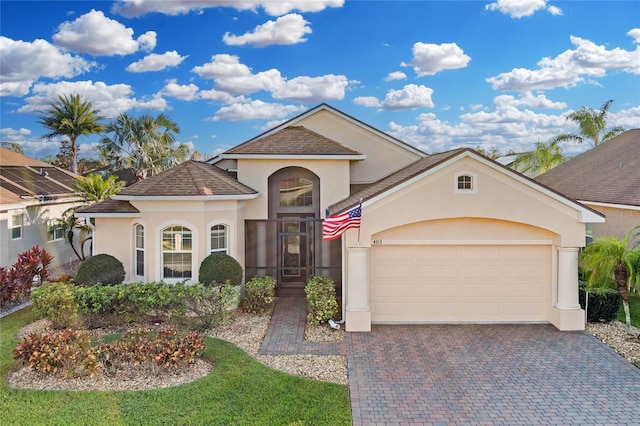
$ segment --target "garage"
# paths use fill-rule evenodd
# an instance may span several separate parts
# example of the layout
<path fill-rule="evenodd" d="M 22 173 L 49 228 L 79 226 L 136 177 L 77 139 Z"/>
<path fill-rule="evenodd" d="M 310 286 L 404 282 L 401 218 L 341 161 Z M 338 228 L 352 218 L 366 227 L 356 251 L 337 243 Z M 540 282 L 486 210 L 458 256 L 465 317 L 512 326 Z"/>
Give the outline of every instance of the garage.
<path fill-rule="evenodd" d="M 542 244 L 414 244 L 408 242 L 398 245 L 372 245 L 370 262 L 372 322 L 381 323 L 457 322 L 547 322 L 549 315 L 548 310 L 551 306 L 551 246 Z"/>

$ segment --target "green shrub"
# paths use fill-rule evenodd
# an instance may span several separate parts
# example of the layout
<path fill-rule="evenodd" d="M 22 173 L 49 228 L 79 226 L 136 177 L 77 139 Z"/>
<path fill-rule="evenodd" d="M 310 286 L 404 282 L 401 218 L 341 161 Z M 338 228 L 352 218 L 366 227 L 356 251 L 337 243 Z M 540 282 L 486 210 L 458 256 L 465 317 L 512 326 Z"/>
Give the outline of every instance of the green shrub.
<path fill-rule="evenodd" d="M 241 301 L 240 308 L 246 312 L 257 313 L 261 313 L 267 310 L 272 305 L 275 300 L 275 296 L 276 280 L 270 276 L 264 277 L 254 277 L 245 283 L 244 294 Z"/>
<path fill-rule="evenodd" d="M 75 276 L 75 283 L 80 286 L 92 286 L 96 284 L 111 285 L 123 283 L 125 275 L 124 265 L 116 258 L 107 254 L 97 254 L 83 261 L 78 270 Z"/>
<path fill-rule="evenodd" d="M 336 318 L 338 311 L 338 307 L 334 282 L 330 278 L 317 276 L 311 278 L 305 287 L 305 291 L 307 302 L 307 320 L 320 324 L 325 323 L 330 319 Z"/>
<path fill-rule="evenodd" d="M 603 287 L 601 288 L 593 288 L 589 289 L 589 293 L 587 311 L 587 322 L 593 322 L 601 321 L 610 322 L 616 318 L 621 305 L 621 299 L 617 291 L 610 288 Z M 585 310 L 586 302 L 586 293 L 584 289 L 580 289 L 579 296 L 580 306 Z"/>
<path fill-rule="evenodd" d="M 74 326 L 77 323 L 79 307 L 75 300 L 73 289 L 71 285 L 63 283 L 53 283 L 45 282 L 43 285 L 33 290 L 31 297 L 34 311 L 40 318 L 44 318 L 50 321 L 53 328 L 60 329 Z"/>
<path fill-rule="evenodd" d="M 202 331 L 219 325 L 224 323 L 229 307 L 233 304 L 237 294 L 236 287 L 227 283 L 222 285 L 206 286 L 199 284 L 187 286 L 182 284 L 176 286 L 176 296 L 177 302 L 171 311 L 171 317 L 177 324 L 184 328 L 191 330 Z"/>
<path fill-rule="evenodd" d="M 239 286 L 242 284 L 243 272 L 241 265 L 232 257 L 222 252 L 215 252 L 206 257 L 202 262 L 199 269 L 199 282 L 206 285 L 212 285 L 225 283 L 229 282 L 232 286 Z"/>

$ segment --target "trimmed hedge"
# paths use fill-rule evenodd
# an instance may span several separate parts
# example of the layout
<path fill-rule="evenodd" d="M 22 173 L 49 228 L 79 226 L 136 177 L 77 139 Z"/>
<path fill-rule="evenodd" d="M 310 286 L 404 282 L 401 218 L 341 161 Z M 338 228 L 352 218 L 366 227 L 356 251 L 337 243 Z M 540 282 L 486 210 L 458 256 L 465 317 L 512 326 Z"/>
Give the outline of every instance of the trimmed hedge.
<path fill-rule="evenodd" d="M 215 252 L 204 258 L 199 269 L 199 282 L 205 285 L 215 285 L 228 283 L 234 286 L 239 286 L 242 284 L 243 272 L 242 268 L 237 260 L 223 252 Z"/>
<path fill-rule="evenodd" d="M 240 304 L 242 310 L 246 312 L 255 313 L 261 313 L 267 310 L 272 305 L 275 300 L 275 296 L 276 280 L 270 276 L 264 277 L 254 277 L 245 283 L 245 291 Z"/>
<path fill-rule="evenodd" d="M 336 319 L 338 312 L 338 306 L 336 296 L 335 284 L 329 277 L 315 276 L 308 281 L 305 287 L 305 291 L 307 302 L 307 321 L 314 322 L 320 324 L 326 323 L 330 319 Z"/>
<path fill-rule="evenodd" d="M 97 254 L 83 261 L 76 274 L 74 280 L 77 286 L 90 286 L 98 284 L 107 285 L 121 284 L 125 278 L 125 274 L 124 265 L 116 258 L 107 254 Z"/>
<path fill-rule="evenodd" d="M 617 290 L 609 288 L 593 288 L 589 290 L 589 294 L 587 310 L 587 322 L 596 322 L 601 321 L 610 322 L 616 318 L 622 302 Z M 586 302 L 586 291 L 580 288 L 579 297 L 580 306 L 585 310 Z"/>

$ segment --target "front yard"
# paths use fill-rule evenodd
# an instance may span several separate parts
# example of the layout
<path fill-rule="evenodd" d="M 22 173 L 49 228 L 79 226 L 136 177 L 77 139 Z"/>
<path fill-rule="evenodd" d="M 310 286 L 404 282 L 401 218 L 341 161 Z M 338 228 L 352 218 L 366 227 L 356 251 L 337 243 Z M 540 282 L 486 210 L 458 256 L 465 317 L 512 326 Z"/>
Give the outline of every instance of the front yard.
<path fill-rule="evenodd" d="M 316 381 L 269 369 L 229 342 L 208 337 L 205 358 L 214 363 L 214 370 L 204 378 L 177 387 L 144 391 L 54 391 L 18 390 L 8 386 L 7 374 L 17 368 L 11 353 L 18 341 L 17 330 L 37 319 L 29 308 L 0 319 L 0 410 L 3 424 L 20 425 L 48 424 L 81 425 L 182 424 L 234 424 L 277 425 L 281 424 L 348 425 L 352 423 L 348 386 Z"/>

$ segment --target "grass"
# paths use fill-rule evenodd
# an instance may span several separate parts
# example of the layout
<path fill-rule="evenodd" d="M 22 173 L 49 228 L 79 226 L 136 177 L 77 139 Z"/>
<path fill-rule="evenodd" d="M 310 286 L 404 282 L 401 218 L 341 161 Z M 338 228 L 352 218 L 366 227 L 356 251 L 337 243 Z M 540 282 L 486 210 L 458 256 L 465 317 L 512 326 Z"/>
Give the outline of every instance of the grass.
<path fill-rule="evenodd" d="M 631 320 L 631 324 L 636 327 L 640 328 L 640 293 L 629 293 L 629 304 Z M 617 319 L 622 322 L 626 323 L 625 315 L 623 306 L 621 305 L 618 315 Z"/>
<path fill-rule="evenodd" d="M 36 319 L 30 308 L 0 319 L 0 411 L 3 425 L 145 425 L 226 425 L 230 424 L 245 425 L 351 425 L 351 411 L 347 386 L 310 380 L 273 370 L 261 364 L 234 345 L 218 339 L 208 338 L 206 357 L 214 362 L 215 368 L 209 375 L 194 382 L 173 388 L 143 391 L 51 391 L 19 390 L 8 387 L 7 374 L 18 367 L 10 354 L 19 340 L 15 334 L 19 328 Z"/>

